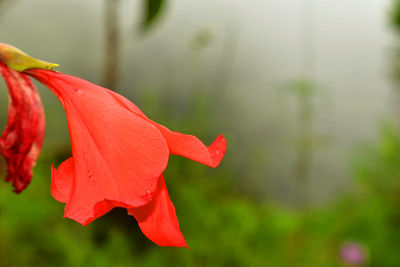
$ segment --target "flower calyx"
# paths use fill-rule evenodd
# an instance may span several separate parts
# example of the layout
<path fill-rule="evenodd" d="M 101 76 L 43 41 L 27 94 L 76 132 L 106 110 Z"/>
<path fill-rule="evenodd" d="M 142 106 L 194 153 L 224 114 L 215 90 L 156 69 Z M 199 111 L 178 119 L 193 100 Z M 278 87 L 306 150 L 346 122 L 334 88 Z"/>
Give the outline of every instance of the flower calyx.
<path fill-rule="evenodd" d="M 33 69 L 40 69 L 53 70 L 53 68 L 58 67 L 58 64 L 48 62 L 33 58 L 22 51 L 8 44 L 0 43 L 0 61 L 2 62 L 15 71 L 22 72 L 26 70 Z"/>

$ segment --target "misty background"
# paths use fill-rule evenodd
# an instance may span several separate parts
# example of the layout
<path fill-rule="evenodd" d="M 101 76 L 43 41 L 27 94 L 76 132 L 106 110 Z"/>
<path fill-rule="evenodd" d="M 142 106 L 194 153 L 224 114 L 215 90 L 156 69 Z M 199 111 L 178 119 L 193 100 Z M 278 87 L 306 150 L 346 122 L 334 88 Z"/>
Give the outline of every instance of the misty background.
<path fill-rule="evenodd" d="M 397 179 L 400 172 L 387 170 L 397 169 L 397 161 L 390 168 L 380 161 L 379 153 L 388 151 L 397 159 L 397 131 L 400 120 L 400 99 L 397 72 L 399 39 L 390 15 L 395 13 L 397 0 L 354 1 L 280 0 L 215 0 L 211 1 L 167 0 L 157 17 L 148 28 L 143 28 L 145 1 L 108 0 L 1 0 L 0 5 L 0 42 L 11 44 L 37 58 L 61 64 L 57 70 L 110 88 L 130 99 L 149 117 L 171 129 L 198 136 L 208 144 L 221 132 L 228 139 L 228 151 L 216 176 L 204 178 L 198 169 L 187 163 L 187 172 L 191 170 L 208 184 L 221 183 L 221 188 L 235 192 L 230 204 L 243 198 L 256 207 L 272 206 L 281 215 L 276 215 L 276 226 L 281 230 L 287 226 L 299 227 L 286 241 L 291 258 L 278 266 L 321 266 L 323 255 L 336 255 L 341 242 L 354 238 L 362 243 L 366 254 L 383 255 L 373 249 L 389 242 L 385 239 L 380 243 L 371 243 L 366 234 L 351 230 L 336 238 L 345 226 L 333 227 L 333 239 L 326 238 L 321 232 L 319 241 L 304 253 L 292 252 L 303 235 L 313 240 L 307 232 L 315 226 L 306 226 L 280 213 L 280 209 L 291 212 L 312 212 L 331 208 L 351 196 L 368 195 L 359 183 L 359 176 L 369 175 L 379 180 L 383 174 Z M 46 110 L 46 137 L 42 154 L 43 162 L 38 164 L 40 179 L 48 184 L 51 161 L 65 160 L 69 152 L 69 139 L 64 110 L 49 90 L 36 82 Z M 239 264 L 233 256 L 224 256 L 226 261 L 216 261 L 205 251 L 193 262 L 229 266 L 233 261 L 239 266 L 248 266 L 245 255 Z M 7 99 L 5 82 L 0 83 L 0 126 L 6 125 Z M 327 252 L 314 261 L 310 261 L 318 242 L 326 242 Z M 171 167 L 176 180 L 171 181 L 175 186 L 185 180 L 185 170 Z M 246 241 L 250 250 L 253 245 L 261 250 L 275 248 L 273 241 L 267 244 Z M 341 208 L 332 208 L 331 223 L 344 214 Z M 257 223 L 242 222 L 256 235 L 261 231 Z M 189 260 L 181 262 L 180 254 L 174 254 L 173 261 L 183 265 L 191 265 Z M 207 185 L 210 195 L 225 194 Z M 394 239 L 397 223 L 392 228 L 384 227 Z M 354 207 L 354 211 L 370 211 L 370 206 Z M 373 224 L 377 214 L 364 216 Z M 228 237 L 223 244 L 229 247 L 235 242 Z M 373 150 L 374 144 L 383 144 L 383 150 Z M 264 266 L 264 257 L 259 260 L 255 266 Z M 303 265 L 294 259 L 305 256 Z M 263 218 L 257 209 L 253 218 Z M 276 252 L 276 259 L 284 259 L 280 252 Z M 178 195 L 176 204 L 179 218 L 179 200 Z M 329 229 L 325 220 L 321 229 Z M 34 176 L 31 187 L 38 183 Z M 318 221 L 326 215 L 317 214 Z M 385 195 L 389 189 L 384 189 L 380 194 Z M 391 182 L 386 186 L 395 188 Z"/>

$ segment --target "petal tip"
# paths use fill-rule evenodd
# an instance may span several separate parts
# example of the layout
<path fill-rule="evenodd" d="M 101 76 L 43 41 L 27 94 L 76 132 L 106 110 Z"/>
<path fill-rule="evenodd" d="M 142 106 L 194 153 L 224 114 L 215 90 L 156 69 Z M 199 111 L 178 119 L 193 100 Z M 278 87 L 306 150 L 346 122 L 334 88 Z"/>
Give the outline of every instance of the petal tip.
<path fill-rule="evenodd" d="M 212 162 L 213 163 L 209 166 L 214 168 L 216 167 L 220 164 L 225 154 L 227 147 L 227 142 L 223 135 L 221 133 L 215 140 L 208 148 L 210 154 L 211 156 Z"/>

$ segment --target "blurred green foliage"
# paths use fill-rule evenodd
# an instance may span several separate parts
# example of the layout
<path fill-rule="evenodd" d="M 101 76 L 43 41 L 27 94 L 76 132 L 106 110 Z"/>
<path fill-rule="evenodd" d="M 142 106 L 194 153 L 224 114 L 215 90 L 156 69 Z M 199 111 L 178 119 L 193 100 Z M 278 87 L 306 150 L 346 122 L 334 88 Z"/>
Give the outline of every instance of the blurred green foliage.
<path fill-rule="evenodd" d="M 400 32 L 400 1 L 398 0 L 393 0 L 392 2 L 392 6 L 390 10 L 389 19 L 390 17 L 390 22 L 394 28 Z"/>
<path fill-rule="evenodd" d="M 144 16 L 142 20 L 142 29 L 145 30 L 149 29 L 157 20 L 162 13 L 164 12 L 165 4 L 166 0 L 144 0 L 144 8 L 143 12 Z"/>

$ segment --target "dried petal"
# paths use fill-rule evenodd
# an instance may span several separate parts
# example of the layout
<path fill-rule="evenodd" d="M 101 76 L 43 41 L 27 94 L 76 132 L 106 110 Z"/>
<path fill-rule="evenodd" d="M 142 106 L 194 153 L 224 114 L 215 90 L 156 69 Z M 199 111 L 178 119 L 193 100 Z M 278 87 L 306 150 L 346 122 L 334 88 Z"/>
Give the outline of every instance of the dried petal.
<path fill-rule="evenodd" d="M 6 81 L 10 97 L 7 126 L 0 138 L 0 151 L 6 160 L 8 167 L 8 172 L 6 180 L 12 182 L 15 192 L 19 193 L 29 185 L 32 177 L 32 169 L 40 153 L 44 136 L 45 124 L 43 108 L 37 90 L 29 79 L 25 74 L 17 72 L 11 69 L 4 64 L 0 62 L 0 66 L 1 72 Z"/>

